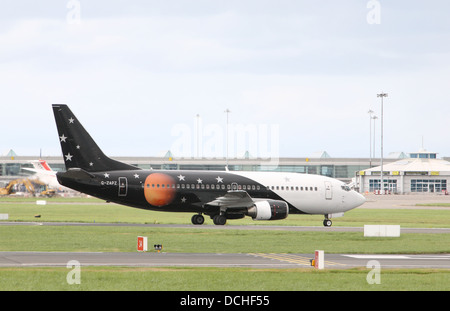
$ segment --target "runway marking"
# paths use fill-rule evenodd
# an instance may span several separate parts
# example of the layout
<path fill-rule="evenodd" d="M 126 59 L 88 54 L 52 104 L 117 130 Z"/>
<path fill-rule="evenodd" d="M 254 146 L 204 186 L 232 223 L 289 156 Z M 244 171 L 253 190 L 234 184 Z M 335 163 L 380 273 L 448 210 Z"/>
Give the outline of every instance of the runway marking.
<path fill-rule="evenodd" d="M 363 254 L 361 255 L 342 255 L 344 256 L 352 258 L 361 259 L 409 259 L 410 257 L 403 255 L 372 255 L 368 254 L 368 255 Z"/>
<path fill-rule="evenodd" d="M 391 254 L 393 255 L 385 254 L 387 255 L 381 254 L 372 254 L 374 255 L 368 254 L 356 254 L 354 255 L 342 255 L 344 256 L 357 259 L 403 259 L 422 260 L 426 259 L 427 260 L 441 260 L 450 259 L 450 255 L 444 255 L 446 254 L 440 255 L 415 254 L 413 255 L 399 255 Z"/>
<path fill-rule="evenodd" d="M 281 261 L 288 262 L 301 265 L 311 266 L 310 260 L 314 258 L 310 258 L 296 255 L 292 254 L 280 253 L 249 253 L 249 254 L 254 256 L 266 258 L 273 259 Z M 347 266 L 344 264 L 329 261 L 325 261 L 325 264 L 331 266 L 337 266 L 335 265 L 343 266 Z"/>

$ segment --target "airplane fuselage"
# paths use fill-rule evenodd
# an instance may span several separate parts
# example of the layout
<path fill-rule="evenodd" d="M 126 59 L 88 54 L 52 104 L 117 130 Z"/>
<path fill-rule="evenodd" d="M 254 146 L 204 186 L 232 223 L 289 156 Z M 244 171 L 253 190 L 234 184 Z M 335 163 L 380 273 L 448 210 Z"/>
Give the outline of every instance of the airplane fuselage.
<path fill-rule="evenodd" d="M 275 172 L 217 171 L 144 170 L 132 165 L 114 160 L 105 155 L 72 112 L 67 105 L 53 105 L 53 109 L 63 156 L 67 172 L 57 172 L 58 182 L 62 185 L 87 194 L 109 201 L 138 208 L 169 212 L 191 212 L 198 213 L 191 218 L 192 223 L 198 225 L 204 222 L 203 214 L 210 216 L 216 225 L 224 225 L 228 219 L 236 219 L 249 216 L 256 220 L 277 220 L 286 218 L 289 213 L 308 214 L 321 214 L 325 215 L 324 226 L 331 226 L 331 217 L 342 216 L 343 212 L 350 210 L 364 203 L 364 197 L 352 190 L 341 181 L 323 176 L 293 173 Z"/>
<path fill-rule="evenodd" d="M 113 202 L 144 209 L 171 212 L 192 212 L 210 215 L 217 213 L 217 209 L 209 207 L 206 203 L 213 201 L 218 197 L 223 196 L 229 191 L 245 191 L 256 200 L 263 200 L 268 199 L 285 201 L 289 207 L 289 214 L 332 214 L 344 212 L 362 204 L 364 198 L 354 191 L 349 189 L 340 181 L 322 176 L 294 173 L 264 172 L 202 171 L 144 170 L 137 171 L 114 171 L 90 173 L 91 177 L 87 179 L 79 179 L 75 181 L 71 178 L 64 178 L 65 173 L 57 173 L 58 180 L 61 184 L 87 194 Z M 233 212 L 244 215 L 243 209 Z"/>

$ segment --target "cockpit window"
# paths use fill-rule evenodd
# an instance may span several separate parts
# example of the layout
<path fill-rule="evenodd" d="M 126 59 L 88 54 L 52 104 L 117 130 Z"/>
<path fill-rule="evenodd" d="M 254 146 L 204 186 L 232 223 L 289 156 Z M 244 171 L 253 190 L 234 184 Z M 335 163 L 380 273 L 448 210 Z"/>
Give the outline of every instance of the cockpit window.
<path fill-rule="evenodd" d="M 341 184 L 341 187 L 343 190 L 348 192 L 351 191 L 350 187 L 347 185 L 343 184 L 342 186 Z"/>

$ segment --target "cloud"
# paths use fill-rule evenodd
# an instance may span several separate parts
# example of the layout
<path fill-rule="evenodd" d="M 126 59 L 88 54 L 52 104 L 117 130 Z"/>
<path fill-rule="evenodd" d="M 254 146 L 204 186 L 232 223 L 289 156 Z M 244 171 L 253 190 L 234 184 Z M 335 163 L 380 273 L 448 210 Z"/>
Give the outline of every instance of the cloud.
<path fill-rule="evenodd" d="M 9 114 L 0 116 L 3 129 L 13 129 L 22 139 L 3 137 L 0 144 L 10 147 L 19 146 L 24 150 L 50 149 L 59 154 L 58 146 L 50 108 L 53 103 L 68 103 L 79 117 L 85 120 L 94 137 L 100 137 L 107 152 L 118 155 L 152 155 L 170 147 L 174 140 L 170 135 L 171 128 L 177 124 L 188 124 L 191 128 L 196 114 L 200 113 L 205 123 L 223 125 L 225 121 L 224 110 L 230 107 L 232 123 L 279 124 L 282 152 L 286 155 L 304 156 L 318 150 L 326 150 L 333 156 L 365 156 L 368 137 L 367 109 L 380 110 L 376 92 L 389 92 L 386 109 L 386 150 L 409 152 L 421 134 L 441 155 L 450 155 L 444 112 L 448 111 L 449 95 L 445 84 L 448 80 L 450 43 L 448 35 L 449 23 L 445 15 L 446 1 L 436 7 L 408 2 L 393 3 L 382 2 L 381 25 L 368 25 L 366 19 L 367 9 L 363 1 L 346 2 L 326 1 L 319 5 L 306 1 L 222 1 L 144 1 L 131 4 L 125 1 L 103 2 L 81 2 L 81 24 L 67 24 L 65 2 L 53 1 L 46 5 L 30 0 L 20 8 L 18 2 L 9 2 L 0 13 L 0 88 L 2 99 L 9 106 Z M 37 116 L 43 121 L 38 132 L 33 122 Z M 134 138 L 117 140 L 125 131 Z M 12 116 L 20 116 L 21 125 Z"/>

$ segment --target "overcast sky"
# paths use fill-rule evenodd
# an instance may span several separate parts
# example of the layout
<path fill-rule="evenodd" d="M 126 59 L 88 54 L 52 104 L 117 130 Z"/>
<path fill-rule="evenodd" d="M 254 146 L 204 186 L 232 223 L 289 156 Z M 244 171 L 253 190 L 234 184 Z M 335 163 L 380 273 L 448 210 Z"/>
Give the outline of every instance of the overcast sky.
<path fill-rule="evenodd" d="M 384 149 L 386 157 L 390 152 L 402 151 L 406 153 L 418 151 L 422 146 L 443 156 L 450 156 L 450 1 L 352 0 L 345 1 L 183 0 L 160 1 L 42 0 L 2 0 L 0 8 L 0 154 L 12 149 L 19 155 L 55 155 L 61 155 L 60 147 L 51 105 L 64 103 L 68 105 L 106 154 L 113 156 L 156 156 L 170 149 L 178 156 L 225 156 L 226 108 L 230 110 L 230 156 L 240 155 L 247 149 L 252 156 L 273 157 L 280 156 L 305 157 L 324 149 L 333 157 L 369 157 L 369 108 L 379 117 L 376 124 L 376 153 L 380 155 L 381 105 L 377 93 L 389 93 L 384 102 Z"/>

